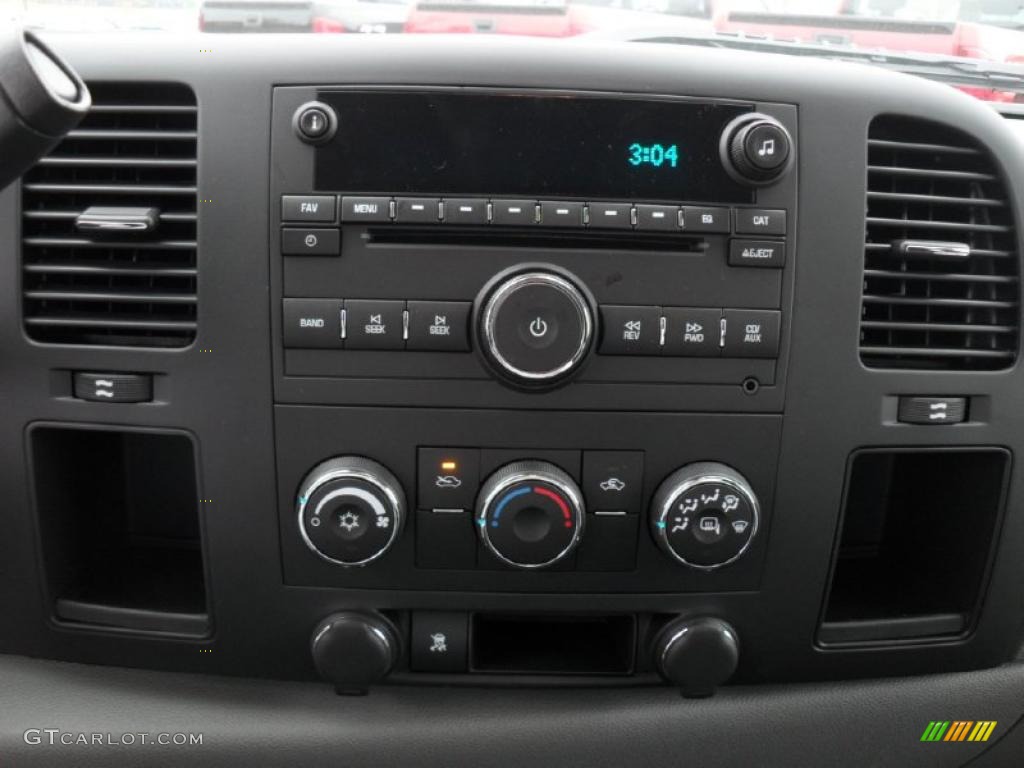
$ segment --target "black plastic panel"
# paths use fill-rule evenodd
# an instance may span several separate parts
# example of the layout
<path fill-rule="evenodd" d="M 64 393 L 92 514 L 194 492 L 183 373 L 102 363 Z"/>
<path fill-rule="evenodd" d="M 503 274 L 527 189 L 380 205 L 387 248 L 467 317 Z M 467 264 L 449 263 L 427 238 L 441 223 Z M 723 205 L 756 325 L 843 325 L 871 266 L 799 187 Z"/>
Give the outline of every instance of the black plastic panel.
<path fill-rule="evenodd" d="M 290 46 L 281 38 L 216 38 L 214 55 L 198 53 L 210 40 L 120 36 L 54 37 L 55 46 L 90 80 L 184 81 L 194 89 L 200 107 L 199 175 L 200 205 L 198 236 L 198 333 L 195 345 L 175 352 L 33 344 L 22 333 L 18 260 L 4 259 L 0 287 L 0 484 L 8 500 L 0 546 L 0 609 L 9 619 L 0 630 L 0 650 L 95 663 L 312 679 L 308 635 L 320 619 L 339 608 L 720 615 L 736 626 L 743 648 L 738 679 L 756 682 L 950 672 L 998 665 L 1017 653 L 1024 610 L 1018 591 L 1024 577 L 1024 492 L 1016 475 L 1009 479 L 1006 512 L 981 610 L 969 636 L 925 645 L 821 650 L 815 647 L 849 455 L 862 447 L 1004 446 L 1015 454 L 1024 448 L 1024 384 L 1020 367 L 974 376 L 959 373 L 867 370 L 858 359 L 864 223 L 864 154 L 868 123 L 883 112 L 927 117 L 954 125 L 988 146 L 1007 179 L 1022 179 L 1024 150 L 994 111 L 948 88 L 867 68 L 773 57 L 652 45 L 483 39 L 447 40 L 309 36 Z M 792 189 L 757 203 L 791 210 L 792 257 L 777 284 L 781 307 L 790 307 L 773 384 L 752 395 L 712 377 L 682 386 L 673 370 L 657 386 L 584 380 L 545 396 L 515 392 L 480 377 L 453 388 L 423 364 L 345 377 L 303 354 L 289 361 L 280 345 L 279 301 L 292 279 L 279 260 L 279 194 L 309 191 L 314 149 L 300 146 L 271 164 L 273 142 L 288 139 L 289 104 L 274 102 L 284 89 L 301 98 L 313 83 L 359 86 L 469 85 L 487 88 L 540 87 L 722 99 L 761 105 L 778 104 L 798 143 L 799 200 Z M 316 586 L 287 579 L 281 516 L 291 506 L 296 482 L 317 460 L 346 451 L 386 456 L 409 484 L 417 445 L 485 443 L 471 425 L 437 426 L 449 408 L 487 420 L 501 412 L 494 436 L 553 418 L 560 447 L 584 450 L 592 430 L 602 446 L 657 451 L 665 471 L 717 444 L 737 452 L 762 420 L 778 431 L 777 454 L 754 457 L 775 493 L 757 592 L 715 587 L 698 592 L 467 591 L 457 588 L 369 588 L 369 584 Z M 194 640 L 55 626 L 44 603 L 24 450 L 26 426 L 38 420 L 189 430 L 195 437 L 205 523 L 210 612 L 217 618 L 214 637 Z M 70 396 L 68 370 L 153 373 L 154 402 L 125 406 L 81 402 Z M 970 420 L 962 425 L 916 427 L 896 422 L 898 395 L 964 396 L 971 399 Z M 591 280 L 610 300 L 639 292 L 629 270 L 615 269 L 605 249 L 560 256 L 582 270 L 594 258 Z M 345 271 L 344 258 L 311 271 L 298 287 L 349 296 L 349 287 L 383 292 L 378 274 Z M 408 270 L 417 249 L 387 245 L 395 298 L 416 298 L 423 281 Z M 924 680 L 890 686 L 850 687 L 866 711 L 907 686 L 940 701 L 960 686 L 934 689 Z M 18 253 L 18 190 L 0 191 L 0 252 Z M 688 284 L 655 253 L 651 275 L 664 305 L 673 306 L 672 279 L 685 298 Z M 729 724 L 713 745 L 730 747 L 744 693 L 736 693 L 720 722 L 714 709 L 692 710 L 697 720 Z M 617 700 L 643 724 L 674 692 Z M 501 261 L 521 258 L 495 249 L 486 268 L 455 252 L 452 263 L 471 264 L 474 286 Z M 296 426 L 275 413 L 317 402 Z M 751 722 L 789 700 L 784 696 L 747 710 Z M 528 730 L 550 739 L 565 737 L 538 718 Z M 665 420 L 652 428 L 652 445 L 620 437 Z M 387 431 L 405 415 L 419 425 L 415 432 Z M 631 370 L 648 377 L 650 361 L 636 359 Z M 374 249 L 355 245 L 354 259 L 371 259 Z M 1020 212 L 1020 189 L 1010 186 L 1011 208 Z M 285 188 L 270 185 L 282 172 L 294 180 Z M 515 445 L 530 449 L 550 447 L 519 437 Z M 805 733 L 819 735 L 825 724 L 811 719 Z M 570 696 L 572 713 L 586 699 Z M 350 421 L 363 405 L 368 418 Z"/>

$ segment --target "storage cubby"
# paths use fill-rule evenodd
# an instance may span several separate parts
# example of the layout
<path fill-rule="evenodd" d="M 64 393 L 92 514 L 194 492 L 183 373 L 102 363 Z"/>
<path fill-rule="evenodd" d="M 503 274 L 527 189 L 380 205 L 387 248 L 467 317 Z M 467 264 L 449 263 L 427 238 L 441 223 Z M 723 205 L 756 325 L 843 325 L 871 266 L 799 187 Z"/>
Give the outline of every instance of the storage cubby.
<path fill-rule="evenodd" d="M 1001 449 L 912 449 L 903 450 L 864 450 L 853 455 L 849 468 L 845 500 L 830 589 L 818 638 L 822 644 L 892 641 L 959 635 L 968 631 L 980 600 L 1002 511 L 1009 465 L 1009 453 Z"/>
<path fill-rule="evenodd" d="M 208 635 L 210 627 L 206 598 L 194 445 L 190 436 L 180 432 L 120 430 L 61 426 L 36 426 L 29 433 L 36 510 L 44 574 L 55 619 L 63 623 L 197 636 Z"/>
<path fill-rule="evenodd" d="M 512 674 L 625 675 L 633 671 L 636 640 L 636 617 L 631 615 L 582 616 L 499 614 L 480 613 L 472 615 L 471 630 L 471 671 Z"/>

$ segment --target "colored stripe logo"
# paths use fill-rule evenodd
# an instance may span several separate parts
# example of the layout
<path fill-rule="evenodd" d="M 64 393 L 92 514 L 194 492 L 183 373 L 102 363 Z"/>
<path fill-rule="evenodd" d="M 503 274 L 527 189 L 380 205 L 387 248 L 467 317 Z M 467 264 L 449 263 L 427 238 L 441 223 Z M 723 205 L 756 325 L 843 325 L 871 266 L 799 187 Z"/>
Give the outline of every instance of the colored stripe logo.
<path fill-rule="evenodd" d="M 925 742 L 936 742 L 940 741 L 953 742 L 987 742 L 994 730 L 998 721 L 930 721 L 921 736 L 920 741 Z"/>

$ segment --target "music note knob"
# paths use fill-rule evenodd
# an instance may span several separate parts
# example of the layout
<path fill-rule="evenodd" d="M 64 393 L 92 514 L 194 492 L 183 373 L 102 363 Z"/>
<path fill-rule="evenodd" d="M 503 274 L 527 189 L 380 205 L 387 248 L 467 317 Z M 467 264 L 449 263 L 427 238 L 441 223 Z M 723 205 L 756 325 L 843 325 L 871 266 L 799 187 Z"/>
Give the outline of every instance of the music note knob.
<path fill-rule="evenodd" d="M 792 159 L 792 141 L 784 126 L 775 119 L 758 113 L 751 113 L 739 117 L 727 126 L 722 136 L 722 158 L 728 172 L 739 181 L 749 185 L 767 185 L 777 180 L 788 170 Z"/>

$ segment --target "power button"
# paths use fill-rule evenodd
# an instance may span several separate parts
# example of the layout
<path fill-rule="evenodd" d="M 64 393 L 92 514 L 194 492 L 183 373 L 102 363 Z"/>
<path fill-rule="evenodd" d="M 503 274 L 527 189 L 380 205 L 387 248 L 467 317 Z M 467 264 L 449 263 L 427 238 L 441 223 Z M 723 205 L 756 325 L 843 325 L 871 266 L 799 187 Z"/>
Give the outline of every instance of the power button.
<path fill-rule="evenodd" d="M 479 345 L 487 360 L 502 377 L 524 386 L 549 385 L 573 373 L 590 349 L 594 332 L 594 321 L 589 302 L 580 289 L 568 279 L 552 272 L 538 271 L 515 275 L 500 283 L 485 299 L 479 319 Z"/>

